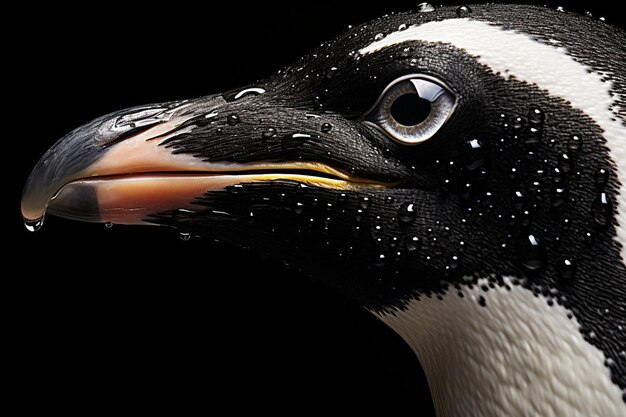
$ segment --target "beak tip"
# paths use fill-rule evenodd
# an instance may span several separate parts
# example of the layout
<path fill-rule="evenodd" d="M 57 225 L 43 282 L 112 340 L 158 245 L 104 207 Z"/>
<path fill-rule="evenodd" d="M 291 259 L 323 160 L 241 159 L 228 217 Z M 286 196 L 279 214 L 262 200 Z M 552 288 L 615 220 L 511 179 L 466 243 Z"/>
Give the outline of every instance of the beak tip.
<path fill-rule="evenodd" d="M 36 192 L 32 193 L 25 192 L 22 199 L 21 208 L 21 212 L 26 229 L 33 232 L 38 231 L 42 226 L 47 213 L 70 219 L 91 222 L 101 222 L 100 209 L 96 190 L 91 186 L 82 182 L 76 182 L 68 184 L 60 189 L 49 199 L 42 194 Z"/>
<path fill-rule="evenodd" d="M 43 223 L 43 219 L 46 211 L 46 207 L 41 208 L 41 204 L 37 204 L 34 200 L 30 194 L 25 192 L 22 198 L 20 207 L 23 220 L 26 227 L 29 231 L 34 231 L 38 230 L 42 226 L 36 226 L 40 223 Z"/>

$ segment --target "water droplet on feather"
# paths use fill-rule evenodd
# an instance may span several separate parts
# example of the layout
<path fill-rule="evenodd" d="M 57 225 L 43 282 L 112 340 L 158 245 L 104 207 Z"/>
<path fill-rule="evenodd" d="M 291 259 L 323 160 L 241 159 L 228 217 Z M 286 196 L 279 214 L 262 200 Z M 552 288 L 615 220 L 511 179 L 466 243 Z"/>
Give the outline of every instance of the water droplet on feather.
<path fill-rule="evenodd" d="M 460 17 L 466 16 L 472 13 L 472 9 L 464 4 L 456 9 L 456 14 Z"/>
<path fill-rule="evenodd" d="M 607 169 L 601 168 L 594 174 L 595 183 L 600 186 L 603 186 L 607 184 L 609 179 L 609 172 Z"/>
<path fill-rule="evenodd" d="M 562 259 L 558 265 L 558 269 L 559 277 L 563 280 L 571 280 L 575 275 L 577 267 L 575 262 L 571 259 Z"/>
<path fill-rule="evenodd" d="M 484 167 L 487 163 L 489 155 L 485 142 L 480 139 L 473 139 L 465 142 L 461 147 L 460 153 L 465 167 L 470 171 L 475 171 L 480 168 Z"/>
<path fill-rule="evenodd" d="M 534 107 L 536 108 L 531 108 L 531 109 L 528 116 L 528 120 L 530 124 L 536 126 L 541 125 L 544 123 L 545 115 L 541 109 Z"/>
<path fill-rule="evenodd" d="M 609 195 L 605 192 L 601 192 L 597 196 L 592 208 L 593 218 L 594 222 L 599 226 L 604 227 L 608 226 L 612 223 L 613 207 L 612 201 Z"/>
<path fill-rule="evenodd" d="M 534 272 L 542 269 L 545 265 L 545 249 L 543 243 L 537 236 L 530 234 L 525 237 L 519 246 L 518 251 L 518 257 L 523 267 L 528 271 Z"/>
<path fill-rule="evenodd" d="M 275 137 L 277 133 L 276 129 L 273 128 L 269 128 L 262 133 L 262 138 L 265 139 L 269 139 Z"/>
<path fill-rule="evenodd" d="M 238 125 L 236 124 L 240 123 L 240 119 L 238 115 L 236 114 L 231 114 L 227 116 L 227 121 L 228 125 L 233 126 Z"/>
<path fill-rule="evenodd" d="M 417 213 L 416 212 L 416 204 L 412 203 L 404 203 L 399 207 L 398 212 L 398 220 L 401 225 L 407 225 L 415 221 Z"/>
<path fill-rule="evenodd" d="M 412 236 L 405 239 L 405 248 L 407 252 L 414 252 L 418 250 L 421 242 L 418 236 Z"/>

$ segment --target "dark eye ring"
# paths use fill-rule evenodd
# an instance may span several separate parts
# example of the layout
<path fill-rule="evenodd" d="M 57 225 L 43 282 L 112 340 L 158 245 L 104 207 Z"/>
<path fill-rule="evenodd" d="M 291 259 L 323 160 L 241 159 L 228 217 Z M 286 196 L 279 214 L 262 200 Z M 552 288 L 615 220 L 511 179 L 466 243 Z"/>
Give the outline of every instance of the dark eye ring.
<path fill-rule="evenodd" d="M 420 74 L 413 74 L 398 78 L 388 85 L 372 108 L 363 117 L 365 123 L 372 125 L 383 132 L 390 138 L 399 143 L 407 145 L 415 145 L 423 143 L 434 136 L 453 114 L 456 107 L 457 97 L 443 82 L 431 76 Z"/>

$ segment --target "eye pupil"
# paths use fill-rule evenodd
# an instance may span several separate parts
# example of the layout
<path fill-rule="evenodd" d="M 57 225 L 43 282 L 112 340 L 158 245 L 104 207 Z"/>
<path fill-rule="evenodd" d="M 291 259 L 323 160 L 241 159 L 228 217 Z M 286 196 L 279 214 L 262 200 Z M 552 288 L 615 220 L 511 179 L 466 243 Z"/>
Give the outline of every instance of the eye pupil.
<path fill-rule="evenodd" d="M 410 94 L 405 94 L 397 98 L 391 107 L 390 111 L 391 115 L 395 120 L 398 123 L 405 126 L 414 126 L 418 125 L 427 119 L 431 111 L 431 104 L 429 101 L 422 98 L 416 93 L 412 93 Z"/>

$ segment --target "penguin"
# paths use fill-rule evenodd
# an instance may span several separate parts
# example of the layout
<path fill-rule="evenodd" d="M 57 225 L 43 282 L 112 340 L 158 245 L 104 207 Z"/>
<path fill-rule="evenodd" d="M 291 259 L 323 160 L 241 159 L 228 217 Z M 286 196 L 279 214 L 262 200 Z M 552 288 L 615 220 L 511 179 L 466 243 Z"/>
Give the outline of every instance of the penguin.
<path fill-rule="evenodd" d="M 438 416 L 622 416 L 626 414 L 626 175 L 626 34 L 620 29 L 589 17 L 533 6 L 484 5 L 438 8 L 423 3 L 417 12 L 390 15 L 353 28 L 274 75 L 251 86 L 196 99 L 140 106 L 105 115 L 72 131 L 49 149 L 32 171 L 23 191 L 21 207 L 27 229 L 40 229 L 46 213 L 80 221 L 136 225 L 159 225 L 253 249 L 264 255 L 286 261 L 360 303 L 405 339 L 424 366 Z"/>

